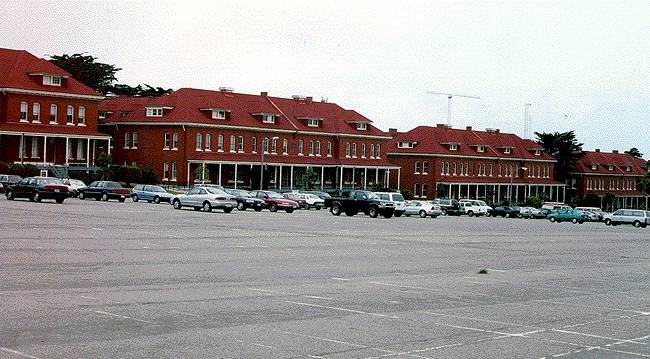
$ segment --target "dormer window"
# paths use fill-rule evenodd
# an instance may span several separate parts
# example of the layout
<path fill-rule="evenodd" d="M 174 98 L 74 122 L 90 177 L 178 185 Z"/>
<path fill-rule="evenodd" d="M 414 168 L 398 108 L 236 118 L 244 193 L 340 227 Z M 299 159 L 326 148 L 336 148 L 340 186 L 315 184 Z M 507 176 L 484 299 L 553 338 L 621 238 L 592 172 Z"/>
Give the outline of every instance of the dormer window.
<path fill-rule="evenodd" d="M 539 149 L 535 149 L 534 151 L 534 155 L 537 156 L 541 156 L 541 150 Z"/>
<path fill-rule="evenodd" d="M 631 170 L 631 166 L 626 166 L 625 169 L 626 172 L 630 172 Z"/>
<path fill-rule="evenodd" d="M 483 153 L 484 151 L 485 153 L 485 147 L 484 145 L 481 145 L 477 146 L 477 152 Z"/>
<path fill-rule="evenodd" d="M 414 142 L 404 141 L 400 141 L 402 142 L 397 142 L 397 147 L 400 148 L 413 148 L 414 146 Z M 371 151 L 371 157 L 374 157 L 374 145 Z"/>
<path fill-rule="evenodd" d="M 357 127 L 356 125 L 357 130 L 365 130 L 363 131 L 367 130 L 367 123 L 363 122 L 361 122 L 357 123 Z"/>
<path fill-rule="evenodd" d="M 307 121 L 307 125 L 310 127 L 319 127 L 319 119 L 317 118 L 309 118 Z"/>
<path fill-rule="evenodd" d="M 61 76 L 55 75 L 43 75 L 43 83 L 44 85 L 53 86 L 61 86 L 62 79 Z"/>
<path fill-rule="evenodd" d="M 613 171 L 614 167 L 613 165 L 608 165 L 608 169 L 609 171 Z"/>
<path fill-rule="evenodd" d="M 449 150 L 453 151 L 457 151 L 458 149 L 458 144 L 456 143 L 450 143 L 449 146 Z"/>
<path fill-rule="evenodd" d="M 596 164 L 592 164 L 591 167 L 591 169 L 595 171 L 596 169 L 597 171 L 598 165 Z"/>
<path fill-rule="evenodd" d="M 212 119 L 226 119 L 226 111 L 222 109 L 215 109 L 217 110 L 212 110 Z"/>
<path fill-rule="evenodd" d="M 163 108 L 161 107 L 147 107 L 146 110 L 146 116 L 149 117 L 162 117 L 163 115 Z"/>
<path fill-rule="evenodd" d="M 506 154 L 511 154 L 512 152 L 512 148 L 510 147 L 506 147 L 503 149 L 503 153 Z"/>
<path fill-rule="evenodd" d="M 267 123 L 274 124 L 276 120 L 276 116 L 271 114 L 263 114 L 262 117 L 262 121 L 263 123 Z"/>

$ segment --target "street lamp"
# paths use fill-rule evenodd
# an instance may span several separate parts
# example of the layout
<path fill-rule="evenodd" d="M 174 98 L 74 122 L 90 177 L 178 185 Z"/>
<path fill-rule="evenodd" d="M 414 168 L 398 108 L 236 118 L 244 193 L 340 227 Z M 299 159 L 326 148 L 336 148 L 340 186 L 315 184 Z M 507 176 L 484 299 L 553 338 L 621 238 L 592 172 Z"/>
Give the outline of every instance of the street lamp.
<path fill-rule="evenodd" d="M 260 174 L 260 190 L 263 190 L 263 186 L 264 168 L 264 155 L 266 151 L 270 145 L 269 141 L 279 140 L 279 137 L 276 136 L 269 139 L 265 139 L 266 141 L 266 145 L 263 140 L 262 148 Z"/>
<path fill-rule="evenodd" d="M 508 192 L 509 205 L 512 206 L 512 188 L 514 175 L 514 171 L 512 170 L 511 169 L 510 179 L 510 183 L 509 187 Z M 522 173 L 528 169 L 527 167 L 520 167 Z"/>

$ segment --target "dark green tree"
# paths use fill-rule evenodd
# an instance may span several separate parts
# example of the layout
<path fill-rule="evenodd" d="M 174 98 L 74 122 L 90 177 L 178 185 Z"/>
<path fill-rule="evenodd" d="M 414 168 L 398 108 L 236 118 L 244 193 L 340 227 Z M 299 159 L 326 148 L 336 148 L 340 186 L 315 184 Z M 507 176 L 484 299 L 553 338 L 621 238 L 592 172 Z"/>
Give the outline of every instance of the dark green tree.
<path fill-rule="evenodd" d="M 569 174 L 575 167 L 577 163 L 584 155 L 582 148 L 583 144 L 578 142 L 573 131 L 561 133 L 557 132 L 553 133 L 544 133 L 535 132 L 537 139 L 537 143 L 544 148 L 545 152 L 554 157 L 557 162 L 555 166 L 555 172 L 556 178 L 563 181 L 569 178 Z"/>
<path fill-rule="evenodd" d="M 98 173 L 100 180 L 107 180 L 111 174 L 112 157 L 110 154 L 102 153 L 97 156 L 95 163 L 98 168 L 99 168 Z"/>
<path fill-rule="evenodd" d="M 308 190 L 312 189 L 313 188 L 313 184 L 318 180 L 318 176 L 316 172 L 314 171 L 312 167 L 307 167 L 301 177 L 300 184 L 301 188 Z"/>
<path fill-rule="evenodd" d="M 155 96 L 159 96 L 171 93 L 174 89 L 165 89 L 161 87 L 153 87 L 147 84 L 142 85 L 138 85 L 134 87 L 128 85 L 122 84 L 117 84 L 112 86 L 110 90 L 111 93 L 118 96 L 139 97 Z"/>
<path fill-rule="evenodd" d="M 443 185 L 445 184 L 438 183 L 436 186 L 436 198 L 444 198 L 447 194 L 447 192 L 448 186 Z"/>
<path fill-rule="evenodd" d="M 643 154 L 635 147 L 632 148 L 624 152 L 636 158 L 642 158 L 643 156 Z"/>

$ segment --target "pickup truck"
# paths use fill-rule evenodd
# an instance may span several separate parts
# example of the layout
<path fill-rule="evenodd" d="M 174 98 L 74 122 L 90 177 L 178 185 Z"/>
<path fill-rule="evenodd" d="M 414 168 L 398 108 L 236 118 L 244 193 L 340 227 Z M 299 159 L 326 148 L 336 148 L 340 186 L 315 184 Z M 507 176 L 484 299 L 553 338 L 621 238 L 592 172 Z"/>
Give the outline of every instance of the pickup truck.
<path fill-rule="evenodd" d="M 393 202 L 381 200 L 377 195 L 370 191 L 355 190 L 350 192 L 347 197 L 334 197 L 325 199 L 325 207 L 328 207 L 333 215 L 338 216 L 342 213 L 344 213 L 348 216 L 353 216 L 361 212 L 373 218 L 375 218 L 381 215 L 386 218 L 391 218 L 396 210 Z"/>

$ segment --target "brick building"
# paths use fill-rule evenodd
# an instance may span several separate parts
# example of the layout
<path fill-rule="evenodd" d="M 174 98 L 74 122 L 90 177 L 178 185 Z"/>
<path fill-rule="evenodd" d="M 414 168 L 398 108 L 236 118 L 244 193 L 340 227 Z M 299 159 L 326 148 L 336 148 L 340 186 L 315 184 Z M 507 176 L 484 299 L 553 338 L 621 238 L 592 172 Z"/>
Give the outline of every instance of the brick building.
<path fill-rule="evenodd" d="M 390 138 L 388 134 L 374 127 L 369 119 L 354 111 L 344 109 L 334 103 L 318 102 L 309 97 L 280 98 L 268 96 L 266 92 L 256 95 L 235 93 L 226 88 L 216 91 L 182 88 L 168 95 L 158 97 L 134 98 L 119 97 L 105 100 L 100 104 L 101 129 L 114 137 L 114 162 L 118 164 L 146 166 L 153 168 L 163 183 L 185 185 L 200 182 L 220 184 L 227 187 L 254 189 L 260 188 L 260 169 L 264 163 L 264 188 L 283 190 L 297 188 L 305 168 L 312 167 L 318 176 L 315 186 L 325 189 L 367 188 L 378 182 L 389 186 L 390 171 L 398 171 L 397 167 L 387 162 L 384 151 Z"/>
<path fill-rule="evenodd" d="M 642 192 L 637 189 L 637 184 L 647 171 L 645 167 L 646 161 L 627 154 L 614 151 L 607 153 L 597 149 L 593 151 L 587 151 L 578 163 L 575 170 L 572 174 L 572 186 L 577 192 L 578 197 L 583 203 L 608 209 L 627 208 L 647 208 L 647 193 Z"/>
<path fill-rule="evenodd" d="M 92 170 L 97 154 L 110 151 L 110 137 L 98 132 L 98 103 L 103 98 L 92 89 L 75 80 L 66 72 L 45 59 L 38 58 L 27 52 L 20 50 L 0 49 L 0 149 L 0 161 L 8 163 L 22 163 L 36 165 L 46 175 L 66 176 L 69 170 Z"/>
<path fill-rule="evenodd" d="M 498 130 L 475 131 L 470 127 L 463 129 L 456 129 L 440 124 L 435 127 L 421 126 L 404 133 L 391 132 L 395 135 L 388 145 L 388 156 L 391 163 L 401 168 L 401 188 L 411 190 L 416 198 L 434 198 L 438 195 L 453 198 L 484 198 L 496 203 L 511 198 L 517 202 L 523 202 L 528 196 L 545 194 L 550 200 L 564 201 L 565 195 L 565 185 L 554 180 L 554 159 L 543 151 L 541 147 L 533 141 L 521 138 L 513 134 L 502 133 Z"/>

